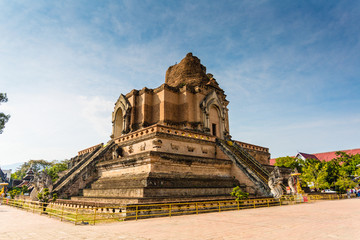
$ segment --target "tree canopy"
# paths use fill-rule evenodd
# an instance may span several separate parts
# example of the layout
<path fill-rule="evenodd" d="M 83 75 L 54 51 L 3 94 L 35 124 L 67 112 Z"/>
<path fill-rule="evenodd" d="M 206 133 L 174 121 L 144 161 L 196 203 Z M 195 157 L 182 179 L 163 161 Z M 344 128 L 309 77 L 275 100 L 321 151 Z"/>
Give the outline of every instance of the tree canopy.
<path fill-rule="evenodd" d="M 10 115 L 7 115 L 2 112 L 0 112 L 0 134 L 2 133 L 4 128 L 5 128 L 5 125 L 8 121 L 10 117 Z M 8 101 L 7 94 L 5 93 L 0 93 L 0 103 L 5 102 L 7 102 Z"/>
<path fill-rule="evenodd" d="M 29 160 L 28 162 L 24 162 L 11 176 L 12 179 L 16 179 L 21 180 L 26 174 L 26 173 L 31 166 L 35 174 L 36 173 L 43 170 L 44 170 L 48 173 L 54 183 L 59 177 L 58 174 L 59 173 L 67 169 L 68 169 L 68 164 L 69 160 L 64 160 L 60 161 L 54 160 L 55 161 L 37 160 Z"/>
<path fill-rule="evenodd" d="M 356 187 L 359 183 L 360 169 L 359 165 L 360 163 L 360 154 L 353 155 L 349 155 L 343 152 L 336 152 L 337 157 L 329 161 L 321 161 L 317 159 L 310 159 L 304 160 L 292 157 L 285 157 L 277 158 L 276 161 L 275 166 L 288 167 L 293 169 L 297 168 L 298 171 L 302 173 L 301 180 L 309 186 L 318 189 L 322 189 L 333 188 L 343 193 L 347 189 Z"/>
<path fill-rule="evenodd" d="M 275 167 L 276 166 L 283 167 L 287 167 L 292 169 L 296 169 L 295 168 L 300 172 L 301 172 L 304 161 L 301 159 L 300 159 L 293 157 L 285 156 L 287 157 L 280 157 L 276 159 Z"/>

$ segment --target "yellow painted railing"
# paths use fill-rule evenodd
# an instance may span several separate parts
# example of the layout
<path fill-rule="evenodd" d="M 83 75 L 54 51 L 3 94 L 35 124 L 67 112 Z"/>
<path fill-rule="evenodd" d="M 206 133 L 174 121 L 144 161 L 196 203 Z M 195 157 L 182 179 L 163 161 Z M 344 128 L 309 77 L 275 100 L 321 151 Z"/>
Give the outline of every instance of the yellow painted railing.
<path fill-rule="evenodd" d="M 44 214 L 50 217 L 55 217 L 63 221 L 73 222 L 75 224 L 93 224 L 105 222 L 131 220 L 135 220 L 153 217 L 170 217 L 179 215 L 196 214 L 211 212 L 219 212 L 233 210 L 238 210 L 256 208 L 289 205 L 316 201 L 319 200 L 338 200 L 347 198 L 346 194 L 341 195 L 333 194 L 323 194 L 319 195 L 309 195 L 302 197 L 288 195 L 284 195 L 281 199 L 266 198 L 256 199 L 250 199 L 238 201 L 233 200 L 175 203 L 153 204 L 143 204 L 133 205 L 113 206 L 99 207 L 83 206 L 79 204 L 64 204 L 50 203 L 48 204 L 36 201 L 9 199 L 5 198 L 1 200 L 2 204 L 18 208 L 35 213 Z M 355 197 L 354 193 L 351 197 Z"/>

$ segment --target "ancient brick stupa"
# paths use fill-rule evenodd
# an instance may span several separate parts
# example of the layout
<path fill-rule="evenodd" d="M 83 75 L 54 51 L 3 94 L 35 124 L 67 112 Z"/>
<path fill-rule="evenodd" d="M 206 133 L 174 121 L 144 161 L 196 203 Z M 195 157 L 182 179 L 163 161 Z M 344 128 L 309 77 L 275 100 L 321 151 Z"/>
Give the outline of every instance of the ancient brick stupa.
<path fill-rule="evenodd" d="M 61 197 L 70 197 L 74 200 L 114 203 L 136 203 L 223 199 L 230 198 L 230 193 L 233 187 L 239 185 L 246 191 L 254 195 L 267 195 L 269 191 L 266 181 L 268 172 L 263 167 L 269 163 L 270 155 L 267 148 L 231 140 L 229 133 L 228 103 L 226 96 L 213 76 L 208 73 L 198 58 L 189 53 L 182 61 L 167 70 L 164 84 L 154 89 L 133 90 L 125 95 L 121 94 L 115 105 L 112 115 L 113 130 L 110 141 L 105 145 L 100 144 L 81 151 L 71 162 L 71 169 L 54 184 L 54 190 Z"/>

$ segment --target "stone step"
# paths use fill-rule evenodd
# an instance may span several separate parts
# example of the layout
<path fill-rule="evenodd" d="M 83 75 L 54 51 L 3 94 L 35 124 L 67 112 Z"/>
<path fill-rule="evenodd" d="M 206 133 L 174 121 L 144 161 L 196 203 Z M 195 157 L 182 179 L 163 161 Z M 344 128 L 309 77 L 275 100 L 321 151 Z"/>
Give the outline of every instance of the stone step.
<path fill-rule="evenodd" d="M 139 198 L 144 197 L 166 197 L 170 196 L 177 197 L 192 197 L 203 196 L 222 195 L 226 195 L 230 196 L 230 192 L 232 191 L 233 187 L 226 188 L 220 187 L 222 188 L 129 188 L 107 189 L 83 189 L 83 197 L 111 197 L 113 198 L 120 197 L 118 198 L 125 197 Z"/>
<path fill-rule="evenodd" d="M 100 204 L 107 205 L 114 204 L 118 205 L 133 204 L 138 204 L 139 202 L 138 198 L 120 198 L 100 197 L 89 197 L 77 196 L 73 196 L 75 197 L 71 197 L 71 201 L 76 201 L 80 204 L 88 203 L 88 205 L 93 205 L 95 206 Z"/>
<path fill-rule="evenodd" d="M 102 145 L 96 148 L 89 156 L 84 159 L 83 159 L 75 166 L 64 176 L 62 180 L 56 182 L 56 188 L 55 186 L 53 192 L 57 193 L 59 197 L 63 197 L 67 195 L 63 193 L 65 193 L 67 189 L 71 189 L 71 187 L 75 185 L 76 187 L 76 180 L 80 178 L 78 177 L 80 176 L 90 168 L 91 168 L 92 164 L 96 163 L 97 159 L 100 155 L 104 153 L 112 147 L 113 143 L 112 139 L 106 146 L 102 146 Z M 78 191 L 81 189 L 77 189 Z"/>
<path fill-rule="evenodd" d="M 120 188 L 143 187 L 161 188 L 188 187 L 233 187 L 238 184 L 234 179 L 230 177 L 213 179 L 205 178 L 192 178 L 188 179 L 182 178 L 159 178 L 149 177 L 147 178 L 138 179 L 134 178 L 130 179 L 128 178 L 124 179 L 120 178 L 101 178 L 91 185 L 91 189 L 115 189 Z"/>
<path fill-rule="evenodd" d="M 228 142 L 224 140 L 220 139 L 216 139 L 216 143 L 220 148 L 229 158 L 233 160 L 237 167 L 239 167 L 248 178 L 258 187 L 261 192 L 263 196 L 268 196 L 270 193 L 270 189 L 268 185 L 268 180 L 266 176 L 267 172 L 266 169 L 259 164 L 256 163 L 257 161 L 243 149 L 235 143 L 231 142 L 233 144 L 228 144 Z"/>
<path fill-rule="evenodd" d="M 234 198 L 228 195 L 218 195 L 214 196 L 209 196 L 187 197 L 154 197 L 132 198 L 122 198 L 116 197 L 118 198 L 104 197 L 81 197 L 77 196 L 75 197 L 71 197 L 71 201 L 76 201 L 82 204 L 86 203 L 89 205 L 97 205 L 101 204 L 105 206 L 114 205 L 118 205 L 118 206 L 122 205 L 135 204 L 144 204 L 167 203 L 191 202 L 215 201 L 233 200 Z"/>

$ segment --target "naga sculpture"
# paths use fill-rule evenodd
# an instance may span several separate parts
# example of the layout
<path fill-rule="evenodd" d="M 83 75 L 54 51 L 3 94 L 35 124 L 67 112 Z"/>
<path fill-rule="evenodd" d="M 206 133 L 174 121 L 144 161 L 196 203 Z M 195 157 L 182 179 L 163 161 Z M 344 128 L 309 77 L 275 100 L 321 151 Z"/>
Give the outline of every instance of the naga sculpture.
<path fill-rule="evenodd" d="M 295 195 L 297 191 L 296 190 L 296 177 L 291 175 L 290 176 L 288 180 L 288 185 L 290 188 L 291 195 Z"/>
<path fill-rule="evenodd" d="M 283 195 L 283 191 L 281 185 L 283 179 L 282 177 L 281 179 L 280 172 L 277 166 L 276 166 L 272 172 L 270 174 L 268 182 L 268 185 L 271 191 L 272 196 L 276 199 L 278 199 Z"/>
<path fill-rule="evenodd" d="M 36 174 L 35 174 L 34 178 L 30 183 L 33 187 L 33 189 L 30 194 L 30 199 L 33 201 L 37 201 L 38 199 L 38 193 L 42 192 L 46 187 L 49 191 L 51 193 L 53 189 L 53 183 L 51 177 L 44 171 L 43 171 Z"/>
<path fill-rule="evenodd" d="M 300 185 L 299 178 L 300 172 L 299 174 L 296 168 L 295 169 L 291 174 L 288 180 L 288 184 L 291 190 L 291 194 L 294 195 L 299 194 L 297 193 L 302 193 L 302 191 Z"/>

